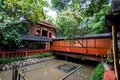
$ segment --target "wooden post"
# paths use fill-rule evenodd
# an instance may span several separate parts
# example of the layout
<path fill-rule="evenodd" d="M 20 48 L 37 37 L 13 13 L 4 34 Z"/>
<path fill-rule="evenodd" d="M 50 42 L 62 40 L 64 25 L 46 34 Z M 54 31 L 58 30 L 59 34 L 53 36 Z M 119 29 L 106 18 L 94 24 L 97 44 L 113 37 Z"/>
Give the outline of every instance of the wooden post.
<path fill-rule="evenodd" d="M 117 34 L 116 27 L 114 26 L 112 26 L 112 37 L 113 51 L 113 55 L 114 63 L 115 77 L 116 79 L 114 80 L 119 80 L 120 79 L 119 76 L 119 62 L 118 55 L 118 51 L 117 38 Z"/>

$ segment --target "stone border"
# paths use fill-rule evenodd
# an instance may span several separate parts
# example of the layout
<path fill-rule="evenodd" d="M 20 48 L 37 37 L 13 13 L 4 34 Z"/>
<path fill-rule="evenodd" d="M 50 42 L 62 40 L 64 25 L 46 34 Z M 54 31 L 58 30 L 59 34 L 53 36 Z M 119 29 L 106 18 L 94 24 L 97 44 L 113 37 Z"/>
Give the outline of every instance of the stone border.
<path fill-rule="evenodd" d="M 13 69 L 13 66 L 17 66 L 18 68 L 30 65 L 39 63 L 43 62 L 54 59 L 53 55 L 52 57 L 38 58 L 31 58 L 24 60 L 17 61 L 5 64 L 1 64 L 0 67 L 0 71 L 3 71 Z"/>

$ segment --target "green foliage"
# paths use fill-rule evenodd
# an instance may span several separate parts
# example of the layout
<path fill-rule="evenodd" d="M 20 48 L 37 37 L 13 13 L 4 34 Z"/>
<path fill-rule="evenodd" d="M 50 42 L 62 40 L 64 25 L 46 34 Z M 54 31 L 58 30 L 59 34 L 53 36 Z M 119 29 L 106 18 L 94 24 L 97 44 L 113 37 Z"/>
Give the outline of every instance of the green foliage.
<path fill-rule="evenodd" d="M 7 31 L 3 33 L 4 38 L 3 38 L 2 42 L 5 46 L 5 43 L 3 42 L 8 42 L 8 43 L 12 41 L 16 43 L 16 45 L 20 45 L 18 44 L 22 41 L 21 40 L 19 33 L 15 32 L 17 31 L 13 29 L 11 31 Z"/>
<path fill-rule="evenodd" d="M 52 53 L 46 53 L 42 55 L 45 57 L 49 57 L 53 55 Z"/>
<path fill-rule="evenodd" d="M 23 57 L 19 57 L 9 58 L 0 59 L 0 64 L 5 64 L 13 62 L 20 60 L 24 60 L 28 58 L 24 56 Z M 35 58 L 38 58 L 49 57 L 53 55 L 52 53 L 44 53 L 42 54 L 34 55 Z"/>
<path fill-rule="evenodd" d="M 102 63 L 98 64 L 98 65 L 94 71 L 90 79 L 91 80 L 103 80 L 104 70 L 104 68 L 103 63 Z"/>
<path fill-rule="evenodd" d="M 110 12 L 110 6 L 107 2 L 106 0 L 99 0 L 95 2 L 91 2 L 88 7 L 87 9 L 83 9 L 80 13 L 81 17 L 82 16 L 81 20 L 82 19 L 81 23 L 84 24 L 85 24 L 89 31 L 89 33 L 94 34 L 100 33 L 104 33 L 108 31 L 107 30 L 105 26 L 105 21 L 104 23 L 105 19 L 105 16 L 104 18 L 105 14 L 106 14 Z"/>
<path fill-rule="evenodd" d="M 59 13 L 56 19 L 57 34 L 57 35 L 61 37 L 61 36 L 64 37 L 71 37 L 72 35 L 79 34 L 78 30 L 79 32 L 78 28 L 80 20 L 79 16 L 77 15 L 78 11 L 78 10 L 75 11 L 71 9 L 67 9 L 69 10 L 62 12 L 64 13 Z"/>
<path fill-rule="evenodd" d="M 48 5 L 42 0 L 4 0 L 4 6 L 6 9 L 5 10 L 10 13 L 7 13 L 12 16 L 22 17 L 26 19 L 28 21 L 35 23 L 39 21 L 44 19 L 45 15 L 44 17 L 43 9 L 43 5 L 44 6 Z"/>
<path fill-rule="evenodd" d="M 13 58 L 8 58 L 0 59 L 0 63 L 3 64 L 5 64 L 13 62 L 20 60 L 24 60 L 28 58 L 24 57 L 15 57 Z"/>
<path fill-rule="evenodd" d="M 9 42 L 9 40 L 14 42 L 18 45 L 21 41 L 21 40 L 19 36 L 20 36 L 18 32 L 17 32 L 15 28 L 17 25 L 21 25 L 19 24 L 23 22 L 18 21 L 16 18 L 12 17 L 9 16 L 9 14 L 8 16 L 6 12 L 0 12 L 0 16 L 3 18 L 1 18 L 0 29 L 0 34 L 2 38 L 0 38 L 1 40 L 4 46 L 5 45 L 9 43 L 8 40 Z"/>
<path fill-rule="evenodd" d="M 66 7 L 65 3 L 61 2 L 61 0 L 52 0 L 52 6 L 58 10 L 61 11 L 63 8 L 64 10 L 65 5 Z"/>
<path fill-rule="evenodd" d="M 53 55 L 52 53 L 42 53 L 44 54 L 39 54 L 33 56 L 36 58 L 38 58 L 49 57 Z"/>
<path fill-rule="evenodd" d="M 41 58 L 45 57 L 41 54 L 37 54 L 39 55 L 34 55 L 35 58 Z"/>
<path fill-rule="evenodd" d="M 106 30 L 104 19 L 105 21 L 105 14 L 109 13 L 110 11 L 110 7 L 112 7 L 108 4 L 107 0 L 52 0 L 53 7 L 58 10 L 58 15 L 56 19 L 55 18 L 56 22 L 56 23 L 54 22 L 57 28 L 56 27 L 57 31 L 57 35 L 61 37 L 62 35 L 62 37 L 66 37 L 67 35 L 67 37 L 75 35 L 79 35 L 80 36 L 86 34 L 92 34 L 103 33 L 107 32 L 107 28 Z"/>
<path fill-rule="evenodd" d="M 70 8 L 74 9 L 75 10 L 79 8 L 79 6 L 80 0 L 51 0 L 52 4 L 52 7 L 59 12 L 61 12 Z"/>
<path fill-rule="evenodd" d="M 43 12 L 43 6 L 47 6 L 47 4 L 43 1 L 45 0 L 0 0 L 0 5 L 1 3 L 0 8 L 0 40 L 2 44 L 2 45 L 6 45 L 12 42 L 13 43 L 17 45 L 20 45 L 21 40 L 20 35 L 21 34 L 27 34 L 27 28 L 30 24 L 34 24 L 38 22 L 39 21 L 44 20 L 45 16 Z"/>

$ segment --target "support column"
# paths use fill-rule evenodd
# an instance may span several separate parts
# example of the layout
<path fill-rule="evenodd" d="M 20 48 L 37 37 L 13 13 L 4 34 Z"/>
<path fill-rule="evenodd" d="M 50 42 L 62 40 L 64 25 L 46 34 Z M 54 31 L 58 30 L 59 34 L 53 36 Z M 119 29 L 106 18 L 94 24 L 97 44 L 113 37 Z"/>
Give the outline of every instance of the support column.
<path fill-rule="evenodd" d="M 47 47 L 49 51 L 50 49 L 50 42 L 47 42 Z"/>
<path fill-rule="evenodd" d="M 45 42 L 46 46 L 45 45 L 45 50 L 48 50 L 48 47 L 47 42 Z"/>
<path fill-rule="evenodd" d="M 42 26 L 40 29 L 40 34 L 42 37 Z"/>
<path fill-rule="evenodd" d="M 115 75 L 116 79 L 114 80 L 119 80 L 120 79 L 119 76 L 119 62 L 118 55 L 118 51 L 117 38 L 117 34 L 116 27 L 114 26 L 112 26 L 112 39 L 113 49 L 113 53 L 114 63 L 114 67 Z"/>

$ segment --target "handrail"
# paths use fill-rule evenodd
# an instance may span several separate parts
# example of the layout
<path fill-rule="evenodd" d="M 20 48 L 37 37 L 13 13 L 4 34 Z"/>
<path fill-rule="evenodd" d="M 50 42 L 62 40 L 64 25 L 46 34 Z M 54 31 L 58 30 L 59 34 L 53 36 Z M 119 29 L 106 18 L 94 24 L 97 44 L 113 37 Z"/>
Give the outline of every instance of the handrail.
<path fill-rule="evenodd" d="M 23 50 L 11 51 L 2 51 L 2 53 L 12 53 L 23 52 L 27 52 L 40 51 L 47 51 L 45 49 L 41 49 L 39 50 Z"/>
<path fill-rule="evenodd" d="M 64 80 L 76 71 L 82 67 L 82 65 L 78 66 L 77 68 L 70 72 L 66 75 L 59 80 Z"/>
<path fill-rule="evenodd" d="M 27 78 L 18 70 L 19 78 L 20 76 L 25 80 L 30 80 Z"/>

